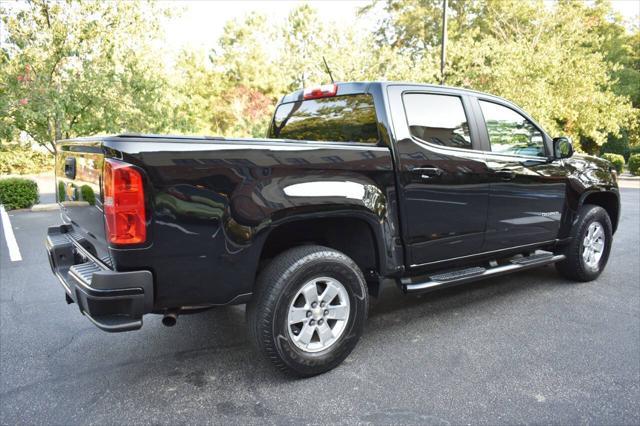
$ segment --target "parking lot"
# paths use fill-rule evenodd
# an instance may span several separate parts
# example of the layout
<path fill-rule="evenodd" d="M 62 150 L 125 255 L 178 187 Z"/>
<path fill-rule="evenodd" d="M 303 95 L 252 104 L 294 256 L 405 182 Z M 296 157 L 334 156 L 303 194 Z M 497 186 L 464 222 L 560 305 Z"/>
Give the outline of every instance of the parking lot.
<path fill-rule="evenodd" d="M 622 217 L 607 270 L 596 282 L 577 284 L 564 281 L 549 267 L 441 291 L 420 298 L 405 296 L 390 286 L 373 305 L 364 337 L 345 363 L 329 373 L 309 379 L 292 379 L 276 371 L 249 345 L 242 306 L 219 308 L 197 315 L 181 316 L 173 329 L 162 326 L 160 316 L 147 316 L 142 330 L 110 335 L 97 329 L 79 313 L 76 305 L 66 305 L 62 288 L 51 273 L 43 244 L 47 226 L 60 222 L 56 212 L 11 212 L 10 221 L 23 260 L 11 262 L 3 231 L 0 240 L 0 419 L 2 424 L 154 423 L 158 424 L 229 423 L 254 424 L 270 423 L 483 424 L 548 423 L 639 424 L 640 412 L 640 190 L 622 189 Z"/>

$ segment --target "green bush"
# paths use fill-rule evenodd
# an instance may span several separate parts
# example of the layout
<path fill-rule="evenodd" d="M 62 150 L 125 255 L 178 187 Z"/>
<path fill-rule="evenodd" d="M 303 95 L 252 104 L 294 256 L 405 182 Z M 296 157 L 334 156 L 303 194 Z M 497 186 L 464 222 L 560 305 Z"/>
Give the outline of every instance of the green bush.
<path fill-rule="evenodd" d="M 54 165 L 54 158 L 52 154 L 38 152 L 18 144 L 10 144 L 8 145 L 0 146 L 0 174 L 26 174 L 39 173 L 53 169 Z"/>
<path fill-rule="evenodd" d="M 622 136 L 616 137 L 610 135 L 605 143 L 601 146 L 600 151 L 600 155 L 607 153 L 610 153 L 622 155 L 627 162 L 630 154 L 630 150 L 628 137 L 628 133 L 626 130 L 622 130 Z"/>
<path fill-rule="evenodd" d="M 4 205 L 6 209 L 10 210 L 14 209 L 27 208 L 38 202 L 39 198 L 38 187 L 36 182 L 28 179 L 18 178 L 9 178 L 0 180 L 0 203 Z"/>
<path fill-rule="evenodd" d="M 93 190 L 90 186 L 86 185 L 82 185 L 84 186 L 81 186 L 80 191 L 82 196 L 82 200 L 83 200 L 87 202 L 91 205 L 95 205 L 95 194 Z"/>
<path fill-rule="evenodd" d="M 640 176 L 640 154 L 635 154 L 631 155 L 628 163 L 628 167 L 630 171 L 633 175 Z"/>
<path fill-rule="evenodd" d="M 624 167 L 625 161 L 623 156 L 618 154 L 608 153 L 602 154 L 602 158 L 607 160 L 610 161 L 618 173 L 618 174 L 622 173 Z"/>
<path fill-rule="evenodd" d="M 63 181 L 59 181 L 58 184 L 58 202 L 62 202 L 65 201 L 66 197 L 66 189 L 65 185 Z"/>

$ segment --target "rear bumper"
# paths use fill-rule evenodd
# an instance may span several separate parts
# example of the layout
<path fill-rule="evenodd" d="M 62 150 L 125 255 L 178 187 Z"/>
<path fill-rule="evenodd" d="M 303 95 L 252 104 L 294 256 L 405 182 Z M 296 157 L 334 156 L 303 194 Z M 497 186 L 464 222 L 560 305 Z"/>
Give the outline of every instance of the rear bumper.
<path fill-rule="evenodd" d="M 153 278 L 150 271 L 115 272 L 109 269 L 101 262 L 95 259 L 81 245 L 73 233 L 70 225 L 62 225 L 48 228 L 46 247 L 51 268 L 65 290 L 68 303 L 75 302 L 83 314 L 100 329 L 110 332 L 118 332 L 134 330 L 142 327 L 142 316 L 153 310 Z"/>

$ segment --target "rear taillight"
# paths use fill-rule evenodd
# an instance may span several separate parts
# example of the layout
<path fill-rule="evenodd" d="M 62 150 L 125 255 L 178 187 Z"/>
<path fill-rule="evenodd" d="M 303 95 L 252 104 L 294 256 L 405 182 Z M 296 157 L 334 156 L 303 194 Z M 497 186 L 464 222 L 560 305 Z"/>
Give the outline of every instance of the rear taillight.
<path fill-rule="evenodd" d="M 318 87 L 306 88 L 303 93 L 303 98 L 304 100 L 321 98 L 330 97 L 336 96 L 338 88 L 337 84 L 326 84 Z"/>
<path fill-rule="evenodd" d="M 106 222 L 107 238 L 110 243 L 122 245 L 143 243 L 146 239 L 146 220 L 143 181 L 140 172 L 131 165 L 115 160 L 107 159 L 104 164 L 103 185 L 104 203 L 103 203 Z"/>

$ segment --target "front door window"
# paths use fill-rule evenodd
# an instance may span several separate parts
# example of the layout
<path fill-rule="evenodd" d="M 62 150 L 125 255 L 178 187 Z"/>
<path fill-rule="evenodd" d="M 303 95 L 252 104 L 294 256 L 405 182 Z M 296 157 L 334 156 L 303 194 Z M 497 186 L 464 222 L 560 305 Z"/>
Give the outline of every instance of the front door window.
<path fill-rule="evenodd" d="M 480 101 L 480 104 L 486 125 L 492 152 L 503 154 L 526 156 L 546 157 L 543 137 L 541 132 L 528 120 L 518 113 L 511 109 L 501 105 L 492 102 Z"/>

